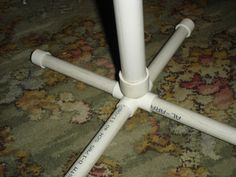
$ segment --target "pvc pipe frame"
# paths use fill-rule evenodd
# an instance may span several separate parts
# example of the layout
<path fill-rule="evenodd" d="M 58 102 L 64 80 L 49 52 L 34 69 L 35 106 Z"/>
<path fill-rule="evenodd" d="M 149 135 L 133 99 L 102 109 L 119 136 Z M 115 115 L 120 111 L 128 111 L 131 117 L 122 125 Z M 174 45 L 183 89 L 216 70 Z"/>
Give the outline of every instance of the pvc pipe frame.
<path fill-rule="evenodd" d="M 125 37 L 130 34 L 125 27 L 121 27 L 124 22 L 127 26 L 130 19 L 126 22 L 124 17 L 129 17 L 130 14 L 125 14 L 131 10 L 133 18 L 135 19 L 134 26 L 142 25 L 142 20 L 138 21 L 138 13 L 131 7 L 134 7 L 140 10 L 142 6 L 140 5 L 141 0 L 114 0 L 116 14 L 116 18 L 118 22 L 118 37 L 122 61 L 122 70 L 120 84 L 116 81 L 100 76 L 89 71 L 54 57 L 49 53 L 38 49 L 34 51 L 31 58 L 33 63 L 44 68 L 46 67 L 59 72 L 73 78 L 100 89 L 111 94 L 116 98 L 121 99 L 115 111 L 93 139 L 65 176 L 66 177 L 85 177 L 90 170 L 102 154 L 106 148 L 128 118 L 132 116 L 137 109 L 140 108 L 150 112 L 155 112 L 174 120 L 194 128 L 232 144 L 236 145 L 236 129 L 227 125 L 175 105 L 161 99 L 156 95 L 148 91 L 152 88 L 152 83 L 170 59 L 186 37 L 189 37 L 194 27 L 193 22 L 189 19 L 182 20 L 181 23 L 176 26 L 176 31 L 163 48 L 151 64 L 148 69 L 146 69 L 143 61 L 143 49 L 142 44 L 135 46 L 139 49 L 135 51 L 129 47 L 130 44 Z M 141 56 L 137 65 L 141 71 L 136 75 L 139 70 L 134 69 L 136 64 L 134 60 L 125 62 L 130 59 L 129 57 L 135 56 L 134 52 L 138 52 Z M 129 93 L 129 90 L 141 88 L 144 92 L 148 84 L 148 88 L 145 93 L 133 95 Z M 137 33 L 133 31 L 136 34 L 128 40 L 138 37 L 137 42 L 142 42 L 142 30 L 137 29 Z M 126 3 L 128 8 L 123 12 L 122 10 Z M 123 15 L 117 15 L 121 10 Z M 140 34 L 141 38 L 137 36 Z"/>
<path fill-rule="evenodd" d="M 50 55 L 52 54 L 38 49 L 33 52 L 31 59 L 33 63 L 45 68 L 46 67 L 59 72 L 73 78 L 84 82 L 92 86 L 100 89 L 111 94 L 116 98 L 121 99 L 117 106 L 117 108 L 105 124 L 97 134 L 68 172 L 64 177 L 85 177 L 101 155 L 127 119 L 133 115 L 138 107 L 150 112 L 155 112 L 174 120 L 194 128 L 232 144 L 236 145 L 236 129 L 227 125 L 193 112 L 170 103 L 158 98 L 155 94 L 148 92 L 145 95 L 138 98 L 129 98 L 123 95 L 118 82 L 93 73 L 89 71 L 61 60 Z M 154 60 L 149 67 L 150 79 L 152 82 L 157 77 L 175 51 L 183 41 L 183 40 L 191 34 L 191 30 L 186 30 L 186 26 L 188 25 L 193 28 L 192 22 L 188 19 L 184 19 L 176 28 L 176 31 Z M 149 91 L 151 88 L 151 83 L 150 86 Z"/>

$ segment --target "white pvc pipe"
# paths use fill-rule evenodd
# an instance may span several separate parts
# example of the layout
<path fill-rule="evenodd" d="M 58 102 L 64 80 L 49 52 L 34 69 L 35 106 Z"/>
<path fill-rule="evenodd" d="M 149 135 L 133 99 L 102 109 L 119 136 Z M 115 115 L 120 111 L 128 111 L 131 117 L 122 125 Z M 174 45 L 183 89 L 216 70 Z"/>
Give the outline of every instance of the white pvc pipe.
<path fill-rule="evenodd" d="M 130 112 L 127 106 L 123 105 L 119 105 L 105 124 L 93 139 L 74 164 L 65 176 L 66 177 L 82 177 L 86 176 L 102 154 L 105 150 L 106 148 L 115 136 L 126 121 L 130 115 Z"/>
<path fill-rule="evenodd" d="M 191 111 L 180 107 L 168 102 L 156 97 L 153 101 L 152 103 L 151 110 L 162 115 L 179 122 L 189 126 L 206 133 L 213 136 L 230 143 L 236 145 L 236 128 L 227 125 L 214 120 L 193 112 Z"/>
<path fill-rule="evenodd" d="M 153 81 L 154 81 L 166 65 L 171 58 L 182 43 L 186 37 L 189 37 L 194 27 L 194 23 L 189 19 L 184 19 L 176 26 L 176 30 L 175 32 L 161 50 L 150 65 L 148 67 L 150 75 L 150 80 Z"/>
<path fill-rule="evenodd" d="M 52 54 L 49 53 L 38 49 L 33 52 L 33 53 L 31 57 L 32 62 L 44 68 L 46 67 L 70 77 L 83 82 L 94 87 L 98 88 L 111 94 L 113 94 L 113 90 L 117 83 L 117 82 L 102 76 L 96 74 L 80 67 L 76 66 L 64 61 L 50 55 Z"/>
<path fill-rule="evenodd" d="M 123 78 L 128 82 L 138 82 L 144 80 L 147 74 L 146 69 L 145 54 L 144 49 L 145 51 L 144 36 L 143 13 L 143 7 L 142 0 L 113 0 L 115 13 L 117 30 L 119 47 L 121 64 L 121 69 Z"/>

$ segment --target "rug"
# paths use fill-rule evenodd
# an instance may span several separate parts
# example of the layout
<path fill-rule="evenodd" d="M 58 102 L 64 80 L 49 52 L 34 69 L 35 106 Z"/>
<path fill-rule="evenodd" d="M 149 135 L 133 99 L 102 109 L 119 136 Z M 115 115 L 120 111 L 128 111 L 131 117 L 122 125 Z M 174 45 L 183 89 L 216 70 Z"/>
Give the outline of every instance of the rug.
<path fill-rule="evenodd" d="M 105 122 L 114 109 L 118 101 L 109 94 L 53 71 L 33 65 L 30 60 L 31 54 L 36 48 L 51 52 L 55 56 L 71 63 L 112 79 L 116 79 L 120 67 L 112 2 L 108 0 L 40 0 L 1 0 L 0 5 L 0 177 L 56 177 L 63 176 L 92 138 Z M 236 127 L 236 17 L 236 2 L 232 0 L 225 1 L 189 0 L 144 0 L 144 9 L 146 56 L 146 63 L 149 64 L 174 31 L 174 27 L 184 18 L 189 17 L 195 22 L 196 26 L 192 34 L 181 46 L 154 83 L 153 92 L 163 99 L 229 125 Z M 134 116 L 128 120 L 87 176 L 90 177 L 236 177 L 236 147 L 230 144 L 159 115 L 138 110 Z"/>

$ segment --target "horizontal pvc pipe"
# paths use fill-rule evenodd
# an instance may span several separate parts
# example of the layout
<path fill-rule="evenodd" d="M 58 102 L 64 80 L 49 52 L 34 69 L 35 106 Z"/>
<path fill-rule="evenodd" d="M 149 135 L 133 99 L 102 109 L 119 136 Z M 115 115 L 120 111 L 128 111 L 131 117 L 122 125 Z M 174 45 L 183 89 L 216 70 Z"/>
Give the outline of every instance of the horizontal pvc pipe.
<path fill-rule="evenodd" d="M 121 64 L 121 70 L 123 78 L 128 82 L 138 82 L 143 80 L 146 76 L 146 70 L 144 38 L 143 12 L 143 4 L 142 0 L 113 0 L 115 13 L 116 22 L 118 38 L 119 47 Z"/>
<path fill-rule="evenodd" d="M 189 19 L 184 19 L 176 26 L 176 30 L 174 33 L 161 50 L 150 65 L 148 67 L 150 75 L 150 80 L 153 81 L 155 80 L 160 73 L 164 68 L 168 62 L 182 43 L 186 37 L 190 36 L 191 33 L 194 27 L 194 23 Z"/>
<path fill-rule="evenodd" d="M 162 115 L 179 122 L 189 126 L 206 133 L 220 139 L 230 143 L 236 145 L 236 128 L 227 125 L 214 120 L 188 110 L 180 107 L 156 97 L 153 101 L 152 103 L 151 110 Z"/>
<path fill-rule="evenodd" d="M 100 76 L 94 73 L 82 68 L 69 63 L 52 56 L 51 55 L 50 53 L 37 49 L 32 54 L 31 59 L 33 63 L 38 65 L 44 68 L 46 67 L 70 77 L 83 82 L 94 87 L 98 88 L 111 94 L 113 94 L 113 90 L 117 83 L 117 82 L 102 76 Z"/>
<path fill-rule="evenodd" d="M 115 136 L 126 121 L 130 115 L 130 113 L 129 108 L 122 104 L 117 107 L 117 108 L 110 117 L 105 124 L 93 139 L 74 164 L 65 176 L 66 177 L 82 177 L 86 176 L 102 154 Z"/>

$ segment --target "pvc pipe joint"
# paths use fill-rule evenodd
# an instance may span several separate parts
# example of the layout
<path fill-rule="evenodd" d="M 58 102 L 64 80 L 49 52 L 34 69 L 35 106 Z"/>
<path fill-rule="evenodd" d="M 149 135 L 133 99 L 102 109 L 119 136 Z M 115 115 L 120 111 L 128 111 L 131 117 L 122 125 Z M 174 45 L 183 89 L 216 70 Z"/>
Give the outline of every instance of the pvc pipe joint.
<path fill-rule="evenodd" d="M 32 53 L 31 57 L 31 61 L 35 64 L 41 67 L 41 68 L 45 68 L 45 66 L 43 66 L 43 62 L 45 58 L 47 55 L 51 56 L 51 53 L 43 51 L 44 50 L 37 49 Z"/>
<path fill-rule="evenodd" d="M 193 21 L 191 19 L 187 18 L 183 19 L 175 28 L 176 30 L 181 27 L 185 28 L 186 29 L 188 33 L 186 37 L 187 38 L 190 36 L 195 26 Z"/>
<path fill-rule="evenodd" d="M 158 96 L 152 93 L 148 92 L 143 96 L 139 98 L 133 98 L 123 97 L 117 105 L 117 107 L 122 106 L 122 105 L 128 107 L 129 111 L 129 117 L 132 117 L 137 109 L 138 108 L 140 108 L 149 112 L 152 112 L 152 104 L 155 99 Z"/>
<path fill-rule="evenodd" d="M 117 108 L 121 106 L 126 106 L 128 108 L 129 112 L 129 117 L 132 117 L 137 109 L 138 108 L 138 104 L 136 99 L 129 98 L 127 97 L 123 97 L 117 105 Z"/>
<path fill-rule="evenodd" d="M 122 92 L 124 96 L 131 98 L 138 98 L 144 96 L 150 89 L 152 84 L 150 83 L 149 76 L 149 72 L 147 68 L 146 69 L 146 76 L 143 80 L 136 82 L 129 82 L 125 80 L 122 74 L 122 72 L 119 72 L 120 83 L 120 87 L 121 91 Z"/>
<path fill-rule="evenodd" d="M 113 87 L 112 96 L 119 99 L 123 98 L 124 95 L 122 94 L 119 83 L 120 82 L 116 82 L 115 86 Z"/>

